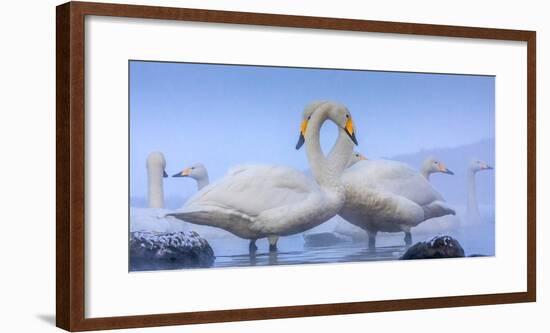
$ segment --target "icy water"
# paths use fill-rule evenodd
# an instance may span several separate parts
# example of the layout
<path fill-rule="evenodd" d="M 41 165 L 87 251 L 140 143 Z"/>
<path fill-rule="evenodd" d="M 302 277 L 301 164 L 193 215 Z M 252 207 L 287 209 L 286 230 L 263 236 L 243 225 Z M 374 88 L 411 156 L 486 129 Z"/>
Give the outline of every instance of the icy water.
<path fill-rule="evenodd" d="M 390 260 L 397 260 L 407 249 L 403 240 L 403 233 L 380 233 L 377 239 L 377 248 L 373 250 L 368 250 L 365 242 L 345 242 L 328 246 L 311 247 L 306 245 L 301 234 L 288 237 L 283 237 L 279 240 L 277 253 L 268 252 L 268 244 L 266 240 L 257 240 L 258 252 L 254 255 L 250 255 L 248 251 L 248 241 L 236 238 L 209 239 L 210 244 L 214 250 L 216 257 L 213 267 L 237 267 L 279 265 L 307 264 L 355 262 Z M 467 256 L 473 255 L 494 256 L 494 224 L 487 223 L 482 225 L 465 227 L 455 230 L 450 230 L 444 233 L 457 239 L 464 249 Z M 437 235 L 433 233 L 427 234 L 417 234 L 413 233 L 413 243 L 428 240 Z"/>

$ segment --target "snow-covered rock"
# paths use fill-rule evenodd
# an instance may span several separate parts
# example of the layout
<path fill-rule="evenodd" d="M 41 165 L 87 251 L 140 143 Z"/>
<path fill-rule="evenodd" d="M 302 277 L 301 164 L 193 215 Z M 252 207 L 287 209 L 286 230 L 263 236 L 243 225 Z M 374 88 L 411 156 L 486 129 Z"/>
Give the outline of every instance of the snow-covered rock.
<path fill-rule="evenodd" d="M 412 246 L 404 253 L 400 259 L 424 259 L 447 258 L 465 257 L 465 253 L 459 242 L 455 239 L 449 236 L 437 236 L 426 242 L 419 242 Z"/>
<path fill-rule="evenodd" d="M 135 231 L 130 233 L 129 252 L 131 271 L 190 268 L 202 268 L 211 267 L 215 260 L 215 255 L 209 243 L 195 232 L 188 232 L 184 231 L 174 232 Z"/>

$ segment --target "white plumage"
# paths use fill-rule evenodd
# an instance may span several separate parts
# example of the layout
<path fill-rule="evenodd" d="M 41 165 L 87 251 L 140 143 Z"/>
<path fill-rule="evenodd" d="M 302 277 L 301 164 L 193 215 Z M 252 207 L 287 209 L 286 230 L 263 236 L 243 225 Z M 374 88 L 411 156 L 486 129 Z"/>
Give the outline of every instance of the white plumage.
<path fill-rule="evenodd" d="M 164 156 L 161 152 L 153 152 L 148 155 L 146 164 L 148 179 L 148 202 L 149 208 L 130 207 L 130 232 L 141 231 L 166 232 L 175 232 L 184 231 L 187 229 L 184 223 L 173 218 L 163 217 L 171 211 L 164 209 L 164 203 L 163 180 L 166 176 L 165 169 L 166 164 Z"/>
<path fill-rule="evenodd" d="M 278 237 L 303 232 L 324 222 L 337 214 L 344 201 L 344 190 L 339 178 L 347 164 L 353 149 L 354 132 L 349 111 L 343 106 L 335 103 L 323 102 L 312 104 L 305 109 L 298 148 L 305 142 L 308 159 L 315 181 L 311 180 L 301 172 L 285 166 L 254 165 L 242 166 L 232 169 L 218 182 L 205 187 L 195 195 L 180 209 L 169 215 L 188 222 L 222 228 L 242 238 L 251 240 L 251 250 L 255 250 L 255 239 L 269 237 L 270 249 L 275 249 Z M 339 129 L 339 136 L 332 150 L 326 158 L 322 153 L 319 142 L 320 128 L 327 118 L 336 123 Z"/>
<path fill-rule="evenodd" d="M 346 191 L 346 201 L 339 214 L 348 221 L 366 230 L 369 234 L 369 247 L 373 247 L 377 231 L 390 232 L 406 232 L 405 242 L 409 245 L 411 241 L 410 229 L 427 219 L 454 213 L 454 210 L 444 203 L 442 197 L 422 175 L 404 163 L 386 160 L 366 160 L 358 163 L 345 171 L 342 178 Z"/>

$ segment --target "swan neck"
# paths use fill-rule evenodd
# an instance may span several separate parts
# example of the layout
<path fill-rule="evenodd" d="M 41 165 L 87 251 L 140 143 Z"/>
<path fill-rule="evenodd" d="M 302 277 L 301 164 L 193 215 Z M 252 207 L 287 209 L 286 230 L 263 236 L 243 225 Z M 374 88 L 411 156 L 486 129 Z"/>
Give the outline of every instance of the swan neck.
<path fill-rule="evenodd" d="M 429 181 L 430 179 L 429 180 L 430 176 L 430 172 L 426 169 L 428 168 L 423 167 L 421 170 L 421 174 L 425 179 Z"/>
<path fill-rule="evenodd" d="M 467 215 L 471 222 L 479 222 L 480 217 L 477 199 L 475 179 L 475 172 L 472 170 L 468 170 L 467 175 L 467 187 L 468 185 L 467 192 Z"/>
<path fill-rule="evenodd" d="M 197 182 L 197 190 L 200 191 L 200 190 L 208 185 L 209 185 L 209 176 L 207 175 L 204 176 L 196 180 Z"/>
<path fill-rule="evenodd" d="M 148 208 L 164 208 L 163 178 L 163 171 L 164 171 L 161 167 L 151 166 L 147 168 L 148 176 Z"/>
<path fill-rule="evenodd" d="M 328 155 L 327 160 L 327 165 L 325 173 L 326 182 L 333 186 L 337 186 L 341 185 L 341 175 L 347 167 L 350 157 L 353 153 L 354 144 L 342 128 L 339 128 L 338 136 L 336 141 Z"/>
<path fill-rule="evenodd" d="M 327 162 L 325 157 L 322 152 L 320 141 L 320 130 L 323 123 L 326 119 L 326 115 L 325 117 L 313 117 L 309 122 L 308 127 L 306 133 L 306 138 L 305 142 L 306 154 L 311 171 L 316 181 L 321 185 L 323 181 Z"/>
<path fill-rule="evenodd" d="M 343 194 L 344 190 L 341 181 L 341 175 L 346 168 L 353 151 L 353 143 L 342 128 L 339 128 L 338 137 L 327 157 L 323 155 L 320 143 L 320 131 L 323 124 L 328 118 L 327 113 L 321 112 L 315 115 L 310 121 L 306 135 L 306 148 L 308 161 L 313 175 L 317 183 L 326 190 L 334 191 L 338 194 Z"/>

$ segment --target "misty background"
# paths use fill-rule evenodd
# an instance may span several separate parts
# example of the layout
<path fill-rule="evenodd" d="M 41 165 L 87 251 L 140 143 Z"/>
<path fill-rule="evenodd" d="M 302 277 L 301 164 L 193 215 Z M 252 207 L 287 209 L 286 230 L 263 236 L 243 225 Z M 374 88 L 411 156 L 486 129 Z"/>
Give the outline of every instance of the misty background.
<path fill-rule="evenodd" d="M 222 177 L 229 168 L 241 164 L 255 163 L 287 165 L 300 170 L 308 169 L 305 153 L 294 149 L 298 137 L 302 110 L 309 102 L 317 100 L 332 100 L 345 104 L 353 116 L 359 146 L 355 149 L 372 159 L 385 158 L 399 160 L 419 169 L 423 160 L 429 156 L 435 156 L 445 163 L 456 175 L 433 174 L 430 180 L 450 203 L 464 204 L 466 200 L 466 169 L 471 159 L 481 159 L 494 166 L 494 122 L 494 76 L 488 76 L 292 68 L 130 61 L 130 129 L 130 206 L 146 207 L 147 180 L 145 164 L 147 156 L 152 151 L 164 152 L 167 163 L 166 172 L 171 175 L 196 162 L 205 163 L 212 183 Z M 197 190 L 194 180 L 187 178 L 167 178 L 164 183 L 167 209 L 179 208 Z M 476 176 L 479 204 L 494 205 L 494 174 L 482 172 Z M 336 127 L 332 124 L 326 123 L 322 130 L 322 148 L 328 152 L 336 137 Z"/>

